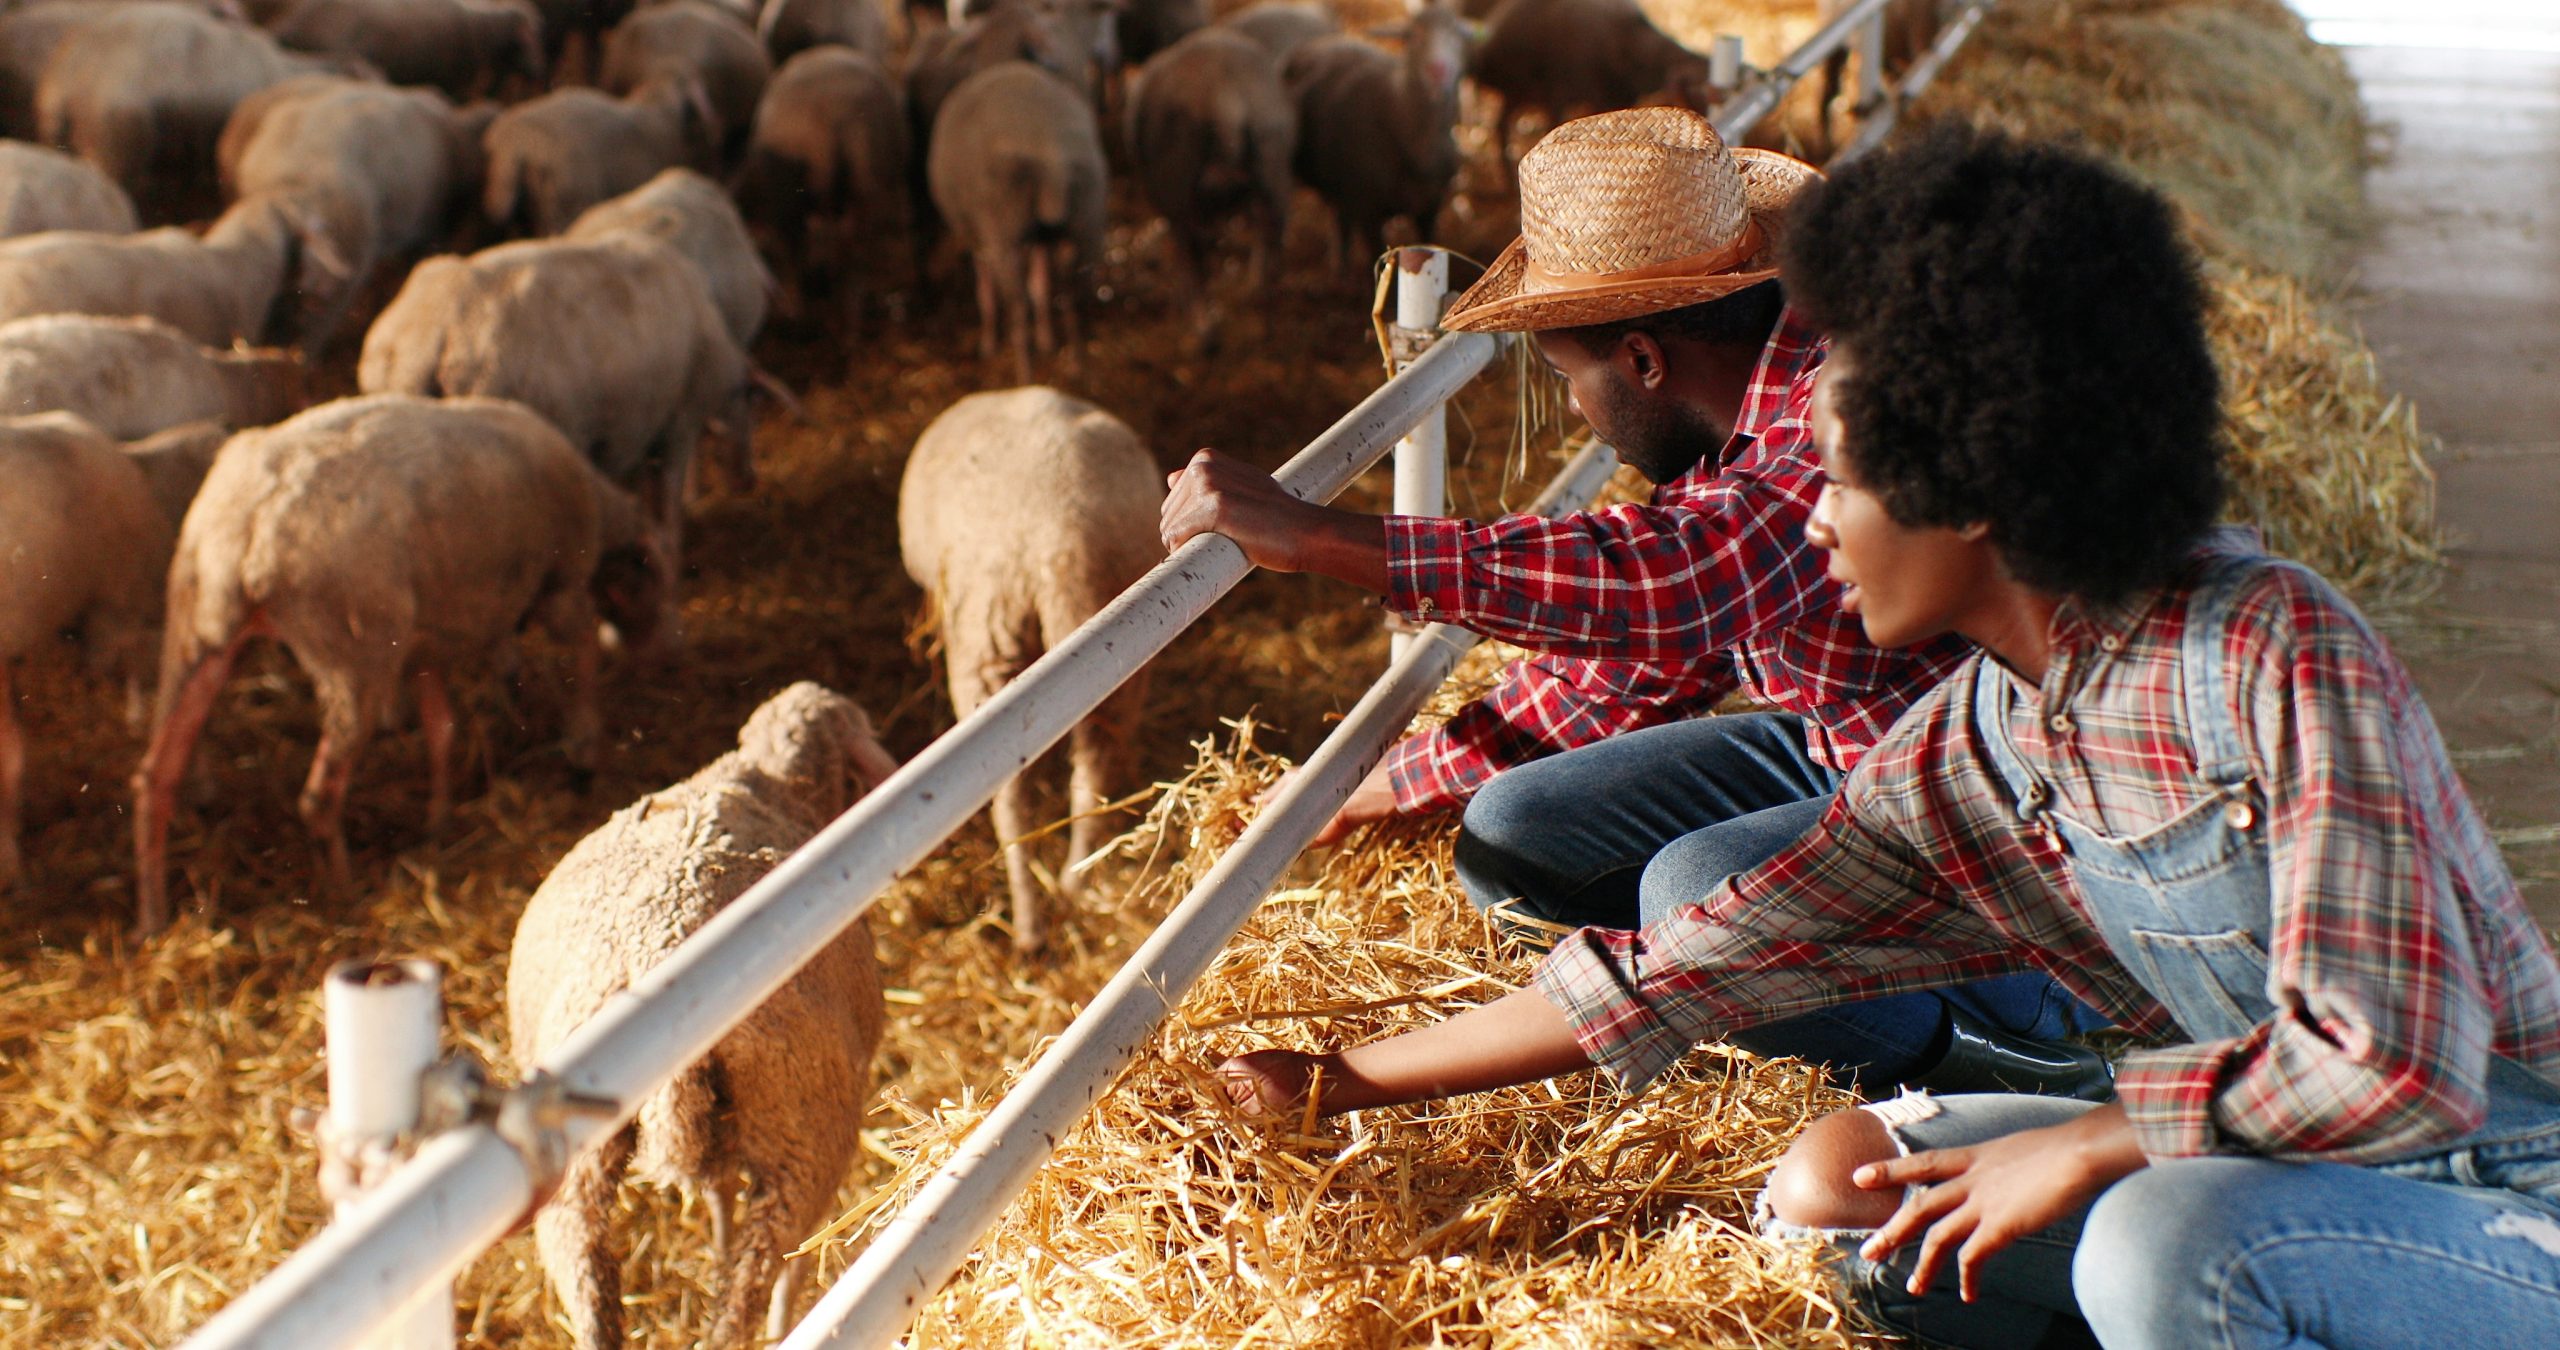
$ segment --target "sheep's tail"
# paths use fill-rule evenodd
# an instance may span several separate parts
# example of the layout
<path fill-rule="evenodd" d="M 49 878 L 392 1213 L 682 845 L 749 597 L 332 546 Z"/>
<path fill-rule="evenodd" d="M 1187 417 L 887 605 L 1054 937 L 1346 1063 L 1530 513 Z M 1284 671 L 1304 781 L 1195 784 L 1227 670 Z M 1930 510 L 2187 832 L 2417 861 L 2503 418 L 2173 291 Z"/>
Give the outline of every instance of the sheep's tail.
<path fill-rule="evenodd" d="M 718 1051 L 689 1067 L 643 1103 L 636 1117 L 638 1144 L 632 1164 L 633 1174 L 655 1185 L 674 1187 L 709 1177 L 720 1154 Z"/>
<path fill-rule="evenodd" d="M 512 147 L 503 144 L 490 153 L 483 197 L 483 211 L 488 220 L 503 232 L 517 234 L 526 233 L 522 218 L 528 209 L 527 159 Z"/>
<path fill-rule="evenodd" d="M 1026 184 L 1033 207 L 1033 220 L 1038 231 L 1044 235 L 1061 234 L 1071 226 L 1072 214 L 1073 172 L 1068 164 L 1054 157 L 1037 157 L 1018 161 L 1017 174 Z"/>

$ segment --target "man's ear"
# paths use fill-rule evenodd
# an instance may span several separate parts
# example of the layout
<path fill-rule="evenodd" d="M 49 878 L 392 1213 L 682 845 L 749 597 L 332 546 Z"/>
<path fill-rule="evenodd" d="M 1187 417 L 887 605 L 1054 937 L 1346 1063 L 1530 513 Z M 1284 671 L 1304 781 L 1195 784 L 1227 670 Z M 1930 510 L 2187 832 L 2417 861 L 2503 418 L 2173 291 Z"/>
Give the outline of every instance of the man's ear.
<path fill-rule="evenodd" d="M 1621 365 L 1622 371 L 1636 386 L 1650 390 L 1660 390 L 1668 381 L 1668 362 L 1663 348 L 1651 334 L 1638 330 L 1627 332 L 1621 339 L 1612 358 Z"/>

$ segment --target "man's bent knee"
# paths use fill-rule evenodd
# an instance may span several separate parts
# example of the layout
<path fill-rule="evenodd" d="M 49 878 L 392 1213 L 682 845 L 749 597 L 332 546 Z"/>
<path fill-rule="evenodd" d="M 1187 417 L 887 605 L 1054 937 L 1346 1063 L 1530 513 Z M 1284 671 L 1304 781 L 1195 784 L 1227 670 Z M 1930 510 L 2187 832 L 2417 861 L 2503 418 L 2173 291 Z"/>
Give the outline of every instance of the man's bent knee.
<path fill-rule="evenodd" d="M 1834 1112 L 1814 1122 L 1799 1136 L 1771 1174 L 1763 1201 L 1767 1214 L 1778 1223 L 1793 1228 L 1820 1230 L 1861 1230 L 1879 1227 L 1899 1208 L 1899 1190 L 1870 1191 L 1857 1187 L 1851 1178 L 1857 1167 L 1898 1157 L 1899 1151 L 1883 1122 L 1866 1109 L 1854 1108 Z"/>

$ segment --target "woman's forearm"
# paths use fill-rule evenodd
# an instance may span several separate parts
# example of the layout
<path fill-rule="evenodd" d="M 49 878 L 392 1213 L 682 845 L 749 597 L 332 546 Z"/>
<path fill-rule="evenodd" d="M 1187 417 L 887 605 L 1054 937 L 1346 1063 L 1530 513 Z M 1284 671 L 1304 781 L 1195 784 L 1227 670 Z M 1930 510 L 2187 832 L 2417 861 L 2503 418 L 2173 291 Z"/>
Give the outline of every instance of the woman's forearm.
<path fill-rule="evenodd" d="M 1590 1067 L 1591 1061 L 1579 1045 L 1564 1014 L 1532 989 L 1522 988 L 1493 1003 L 1471 1009 L 1434 1026 L 1377 1041 L 1324 1058 L 1318 1090 L 1324 1114 L 1440 1098 L 1546 1079 Z"/>

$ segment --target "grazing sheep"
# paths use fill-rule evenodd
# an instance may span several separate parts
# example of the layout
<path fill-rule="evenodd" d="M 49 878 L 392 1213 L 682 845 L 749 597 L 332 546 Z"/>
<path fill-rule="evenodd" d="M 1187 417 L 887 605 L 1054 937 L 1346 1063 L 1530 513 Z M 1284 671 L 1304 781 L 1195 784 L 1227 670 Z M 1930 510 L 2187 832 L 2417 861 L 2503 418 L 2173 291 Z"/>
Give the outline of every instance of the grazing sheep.
<path fill-rule="evenodd" d="M 134 207 L 125 192 L 96 168 L 72 156 L 27 143 L 0 140 L 0 238 L 61 229 L 113 234 L 131 233 L 138 226 Z"/>
<path fill-rule="evenodd" d="M 74 33 L 124 6 L 92 0 L 49 0 L 0 13 L 0 135 L 22 139 L 36 136 L 36 92 L 48 61 L 64 41 Z M 173 0 L 135 0 L 171 9 L 184 8 Z"/>
<path fill-rule="evenodd" d="M 1941 0 L 1891 0 L 1885 7 L 1881 64 L 1888 77 L 1907 68 L 1936 41 L 1945 12 Z M 1825 144 L 1833 144 L 1835 111 L 1843 85 L 1851 46 L 1843 45 L 1825 59 L 1819 93 L 1820 123 Z M 1823 0 L 1818 11 L 1825 25 L 1849 8 L 1849 0 Z"/>
<path fill-rule="evenodd" d="M 933 421 L 919 439 L 904 473 L 898 504 L 903 564 L 939 614 L 952 704 L 965 717 L 1166 556 L 1152 526 L 1164 495 L 1163 473 L 1127 425 L 1091 405 L 1042 386 L 965 396 Z M 1143 681 L 1135 678 L 1074 729 L 1071 739 L 1071 860 L 1083 860 L 1111 835 L 1101 809 L 1127 777 L 1127 748 L 1144 700 Z M 1026 789 L 1017 775 L 993 801 L 994 827 L 1006 857 L 1016 948 L 1028 952 L 1041 948 L 1045 934 L 1024 836 L 1028 830 Z M 1081 875 L 1070 867 L 1061 886 L 1070 900 L 1081 896 Z"/>
<path fill-rule="evenodd" d="M 670 78 L 650 82 L 620 100 L 590 88 L 564 88 L 506 110 L 490 123 L 483 137 L 486 169 L 483 209 L 489 222 L 516 233 L 557 234 L 589 207 L 638 187 L 667 167 L 709 168 L 718 158 L 719 120 L 696 83 Z"/>
<path fill-rule="evenodd" d="M 191 421 L 127 443 L 123 450 L 141 467 L 153 498 L 169 528 L 172 540 L 221 447 L 234 433 L 234 429 L 216 421 Z M 158 615 L 160 581 L 165 572 L 165 565 L 155 573 L 153 612 L 155 623 Z M 138 709 L 135 720 L 139 723 L 142 711 Z"/>
<path fill-rule="evenodd" d="M 1459 80 L 1466 64 L 1466 33 L 1455 13 L 1435 0 L 1412 7 L 1401 58 L 1349 35 L 1324 38 L 1298 47 L 1283 71 L 1300 113 L 1296 174 L 1330 203 L 1337 223 L 1334 269 L 1364 269 L 1382 247 L 1383 226 L 1398 216 L 1410 217 L 1422 238 L 1429 239 L 1457 171 L 1459 155 L 1453 132 Z"/>
<path fill-rule="evenodd" d="M 638 486 L 672 553 L 676 548 L 691 462 L 705 426 L 726 413 L 735 478 L 748 458 L 748 360 L 731 335 L 698 268 L 675 249 L 653 237 L 621 232 L 596 240 L 524 242 L 421 262 L 366 335 L 358 366 L 358 386 L 365 392 L 512 398 L 542 414 L 616 483 Z"/>
<path fill-rule="evenodd" d="M 337 400 L 267 429 L 243 432 L 222 449 L 181 527 L 170 567 L 159 691 L 150 746 L 134 777 L 140 929 L 155 933 L 169 920 L 165 845 L 177 787 L 234 660 L 249 638 L 268 635 L 286 646 L 315 684 L 323 731 L 301 798 L 301 814 L 322 849 L 328 875 L 343 888 L 351 876 L 341 820 L 352 772 L 366 740 L 390 718 L 405 681 L 413 690 L 429 753 L 429 829 L 440 828 L 450 803 L 453 720 L 447 678 L 479 663 L 538 615 L 574 653 L 565 746 L 571 765 L 589 771 L 602 734 L 596 703 L 599 610 L 634 643 L 646 643 L 664 609 L 666 571 L 636 507 L 531 410 L 493 399 L 432 400 L 395 396 Z"/>
<path fill-rule="evenodd" d="M 1089 96 L 1096 86 L 1099 54 L 1110 50 L 1108 8 L 1094 0 L 998 0 L 989 7 L 974 10 L 958 27 L 927 29 L 928 36 L 911 51 L 908 73 L 908 92 L 917 135 L 929 138 L 943 103 L 967 78 L 1007 61 L 1027 61 L 1055 72 Z"/>
<path fill-rule="evenodd" d="M 539 13 L 528 0 L 298 0 L 268 26 L 282 45 L 299 50 L 354 56 L 368 62 L 395 85 L 435 87 L 457 101 L 491 95 L 512 84 L 538 89 L 547 69 Z"/>
<path fill-rule="evenodd" d="M 177 330 L 152 319 L 52 313 L 0 325 L 0 417 L 59 410 L 78 415 L 116 439 L 138 439 L 187 422 L 208 421 L 238 428 L 279 421 L 303 406 L 304 368 L 290 353 L 249 350 L 208 350 Z"/>
<path fill-rule="evenodd" d="M 745 213 L 777 241 L 776 252 L 792 295 L 805 301 L 815 276 L 833 285 L 849 319 L 860 318 L 860 279 L 877 271 L 871 264 L 883 234 L 915 230 L 909 195 L 911 144 L 903 91 L 879 61 L 863 52 L 821 45 L 787 59 L 766 89 L 737 186 L 738 198 Z"/>
<path fill-rule="evenodd" d="M 1285 63 L 1299 46 L 1341 32 L 1341 23 L 1328 7 L 1305 0 L 1261 0 L 1221 21 L 1222 26 L 1231 27 L 1263 45 L 1277 62 Z"/>
<path fill-rule="evenodd" d="M 54 644 L 65 633 L 77 633 L 94 668 L 133 674 L 141 670 L 157 614 L 159 585 L 169 557 L 172 524 L 157 507 L 142 467 L 102 433 L 73 415 L 57 414 L 0 420 L 0 706 L 0 891 L 8 888 L 20 873 L 19 840 L 26 750 L 11 683 L 15 662 Z"/>
<path fill-rule="evenodd" d="M 1000 306 L 1011 335 L 1017 379 L 1029 381 L 1033 349 L 1047 355 L 1060 346 L 1052 321 L 1062 324 L 1069 361 L 1079 353 L 1077 305 L 1085 270 L 1101 259 L 1107 191 L 1105 160 L 1092 107 L 1055 73 L 1027 63 L 1006 62 L 969 77 L 945 101 L 933 131 L 927 174 L 933 202 L 972 252 L 981 322 L 980 359 L 993 361 L 998 344 Z"/>
<path fill-rule="evenodd" d="M 358 293 L 383 260 L 421 250 L 447 231 L 479 193 L 479 117 L 460 114 L 436 92 L 328 77 L 306 77 L 272 87 L 245 104 L 217 148 L 224 184 L 235 193 L 290 202 L 330 244 L 329 259 L 344 272 L 307 267 L 299 285 L 299 336 L 307 353 L 322 353 Z"/>
<path fill-rule="evenodd" d="M 758 103 L 772 71 L 771 59 L 751 29 L 729 12 L 698 0 L 672 0 L 668 3 L 644 5 L 606 35 L 597 83 L 609 92 L 625 95 L 657 79 L 696 80 L 717 117 L 724 154 L 743 148 Z"/>
<path fill-rule="evenodd" d="M 578 217 L 562 237 L 571 241 L 597 240 L 622 231 L 657 237 L 697 266 L 730 333 L 741 350 L 751 345 L 765 320 L 776 282 L 757 253 L 736 204 L 720 187 L 690 169 L 674 168 L 663 171 L 640 187 L 591 208 Z"/>
<path fill-rule="evenodd" d="M 1217 315 L 1209 296 L 1209 253 L 1225 217 L 1249 214 L 1258 230 L 1250 266 L 1252 285 L 1258 291 L 1282 248 L 1293 185 L 1289 171 L 1296 143 L 1296 108 L 1267 49 L 1240 32 L 1210 27 L 1194 33 L 1157 55 L 1141 72 L 1128 99 L 1127 135 L 1134 171 L 1148 199 L 1167 221 L 1179 292 L 1192 298 L 1194 347 L 1205 354 L 1215 347 Z"/>
<path fill-rule="evenodd" d="M 1208 0 L 1122 0 L 1115 10 L 1116 55 L 1120 64 L 1137 67 L 1209 23 Z"/>
<path fill-rule="evenodd" d="M 885 61 L 892 54 L 886 14 L 878 0 L 767 0 L 756 26 L 772 60 L 781 64 L 804 50 L 826 45 L 842 46 Z"/>
<path fill-rule="evenodd" d="M 37 315 L 61 313 L 154 317 L 210 347 L 262 339 L 281 291 L 304 258 L 330 274 L 346 270 L 324 238 L 304 235 L 311 225 L 286 204 L 267 196 L 237 202 L 201 237 L 172 226 L 124 236 L 61 230 L 0 241 L 0 322 Z"/>
<path fill-rule="evenodd" d="M 803 1264 L 782 1259 L 833 1213 L 831 1201 L 855 1158 L 886 1011 L 868 919 L 850 925 L 705 1056 L 641 1104 L 630 1126 L 571 1164 L 557 1193 L 534 1216 L 539 1255 L 581 1350 L 623 1345 L 619 1259 L 609 1233 L 616 1192 L 627 1168 L 655 1186 L 685 1188 L 708 1202 L 721 1261 L 716 1324 L 698 1344 L 750 1345 L 759 1312 L 769 1339 L 785 1333 Z M 572 848 L 529 900 L 517 928 L 506 983 L 512 1054 L 528 1072 L 601 1008 L 658 967 L 678 945 L 897 768 L 856 703 L 806 681 L 770 698 L 743 725 L 736 748 L 683 782 L 626 807 Z M 730 1227 L 730 1198 L 742 1169 L 749 1178 L 742 1223 Z"/>
<path fill-rule="evenodd" d="M 546 63 L 556 79 L 565 84 L 574 74 L 590 78 L 595 54 L 605 34 L 636 8 L 632 0 L 532 0 L 540 14 Z"/>
<path fill-rule="evenodd" d="M 1516 158 L 1509 149 L 1513 118 L 1523 109 L 1540 109 L 1551 123 L 1659 100 L 1710 112 L 1716 101 L 1706 56 L 1688 50 L 1657 28 L 1633 0 L 1510 0 L 1494 12 L 1473 60 L 1472 73 L 1479 86 L 1497 95 L 1497 148 L 1507 173 L 1516 173 Z"/>
<path fill-rule="evenodd" d="M 65 37 L 44 68 L 35 96 L 38 140 L 78 152 L 126 189 L 145 218 L 159 223 L 197 218 L 219 201 L 214 172 L 216 143 L 234 107 L 251 93 L 297 75 L 352 68 L 344 58 L 310 57 L 287 53 L 262 31 L 183 6 L 119 5 Z"/>

